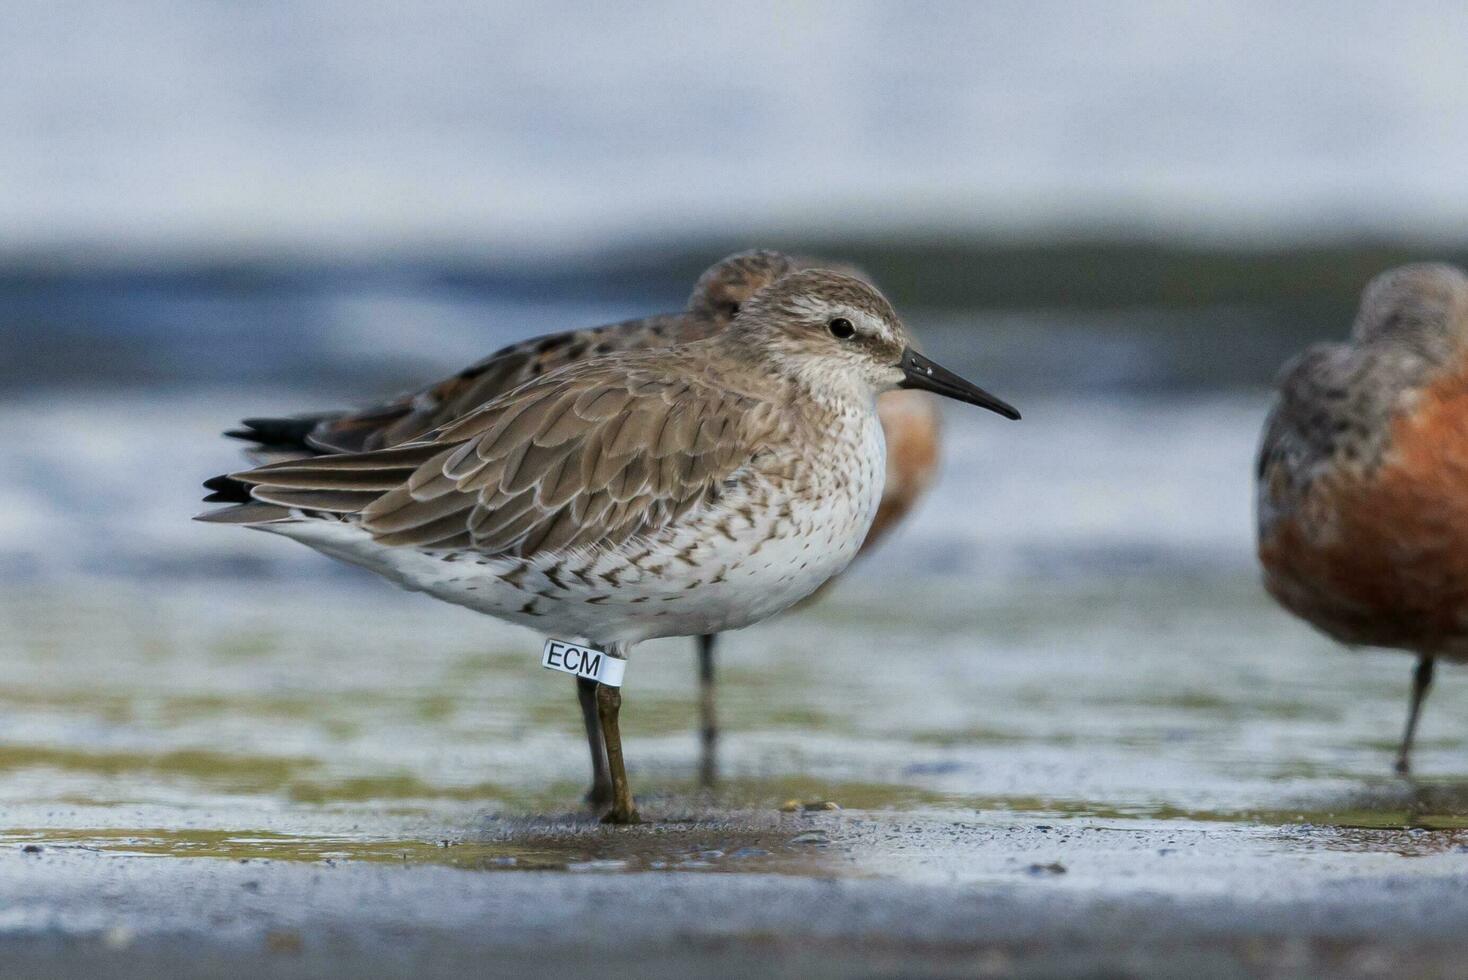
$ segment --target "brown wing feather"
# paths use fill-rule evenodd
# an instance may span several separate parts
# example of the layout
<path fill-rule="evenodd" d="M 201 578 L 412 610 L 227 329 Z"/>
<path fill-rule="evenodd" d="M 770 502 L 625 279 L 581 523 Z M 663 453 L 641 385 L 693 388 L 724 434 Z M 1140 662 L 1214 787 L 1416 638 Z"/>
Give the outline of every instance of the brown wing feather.
<path fill-rule="evenodd" d="M 849 266 L 812 259 L 796 259 L 768 250 L 754 250 L 730 256 L 710 267 L 698 280 L 684 312 L 546 335 L 509 345 L 449 378 L 360 411 L 319 414 L 283 419 L 252 419 L 228 434 L 260 444 L 273 452 L 361 453 L 426 438 L 430 433 L 520 385 L 582 359 L 626 351 L 661 348 L 710 337 L 722 329 L 752 293 L 795 268 L 824 266 L 868 278 Z"/>
<path fill-rule="evenodd" d="M 482 553 L 522 557 L 579 546 L 611 547 L 653 530 L 718 494 L 721 483 L 747 464 L 781 416 L 765 405 L 670 370 L 665 359 L 649 352 L 632 352 L 568 366 L 563 372 L 530 382 L 433 434 L 430 440 L 386 450 L 280 463 L 233 475 L 250 486 L 254 499 L 353 515 L 383 544 L 425 548 L 466 547 L 465 538 Z"/>
<path fill-rule="evenodd" d="M 327 453 L 353 453 L 369 451 L 414 440 L 472 411 L 506 392 L 585 357 L 588 353 L 603 355 L 622 351 L 657 348 L 712 335 L 723 323 L 687 314 L 666 314 L 608 325 L 546 335 L 510 345 L 445 380 L 367 409 L 320 420 L 306 437 L 309 444 Z"/>

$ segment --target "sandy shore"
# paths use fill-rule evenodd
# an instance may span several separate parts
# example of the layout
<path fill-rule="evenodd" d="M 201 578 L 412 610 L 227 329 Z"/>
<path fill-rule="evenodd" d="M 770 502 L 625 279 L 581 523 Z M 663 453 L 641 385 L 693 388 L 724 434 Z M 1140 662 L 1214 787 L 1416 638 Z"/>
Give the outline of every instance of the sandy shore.
<path fill-rule="evenodd" d="M 705 815 L 630 829 L 604 829 L 583 821 L 486 821 L 482 834 L 445 843 L 441 864 L 406 853 L 400 862 L 159 857 L 66 844 L 11 846 L 0 856 L 1 955 L 18 975 L 390 976 L 565 975 L 592 969 L 599 975 L 862 976 L 1237 975 L 1452 976 L 1468 949 L 1468 831 L 1360 831 L 1304 826 L 1281 830 L 1175 822 L 1021 821 L 1007 816 L 841 813 Z"/>

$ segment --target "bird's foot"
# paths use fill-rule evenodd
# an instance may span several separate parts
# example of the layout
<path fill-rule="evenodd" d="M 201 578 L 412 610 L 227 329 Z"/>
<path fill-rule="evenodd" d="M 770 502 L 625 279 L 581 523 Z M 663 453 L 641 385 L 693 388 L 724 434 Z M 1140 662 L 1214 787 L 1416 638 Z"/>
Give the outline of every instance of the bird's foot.
<path fill-rule="evenodd" d="M 635 825 L 641 823 L 640 813 L 633 807 L 621 808 L 615 806 L 601 818 L 601 823 L 609 825 Z"/>

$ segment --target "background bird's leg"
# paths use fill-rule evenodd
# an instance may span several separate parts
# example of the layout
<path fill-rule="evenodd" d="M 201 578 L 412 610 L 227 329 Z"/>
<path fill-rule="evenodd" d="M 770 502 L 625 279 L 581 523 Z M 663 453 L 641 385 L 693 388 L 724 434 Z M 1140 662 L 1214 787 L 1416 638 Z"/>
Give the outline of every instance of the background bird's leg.
<path fill-rule="evenodd" d="M 715 699 L 715 669 L 714 656 L 717 639 L 715 634 L 698 636 L 699 685 L 700 691 L 699 699 L 701 718 L 700 732 L 701 738 L 701 756 L 700 779 L 702 785 L 707 788 L 713 786 L 717 777 L 716 748 L 718 728 Z"/>
<path fill-rule="evenodd" d="M 603 816 L 603 822 L 617 824 L 634 824 L 640 822 L 640 817 L 634 807 L 625 768 L 619 725 L 619 714 L 622 700 L 620 688 L 597 684 L 596 698 L 612 785 L 612 808 Z M 625 647 L 621 645 L 609 645 L 605 648 L 609 656 L 625 658 Z"/>
<path fill-rule="evenodd" d="M 1410 753 L 1414 740 L 1421 707 L 1433 680 L 1435 657 L 1423 654 L 1419 659 L 1417 666 L 1414 672 L 1410 707 L 1405 731 L 1395 766 L 1396 773 L 1404 775 L 1410 773 Z"/>
<path fill-rule="evenodd" d="M 590 754 L 592 769 L 592 783 L 585 797 L 586 802 L 598 810 L 612 802 L 612 783 L 607 760 L 607 753 L 597 706 L 596 690 L 598 686 L 596 681 L 577 677 L 576 683 Z"/>

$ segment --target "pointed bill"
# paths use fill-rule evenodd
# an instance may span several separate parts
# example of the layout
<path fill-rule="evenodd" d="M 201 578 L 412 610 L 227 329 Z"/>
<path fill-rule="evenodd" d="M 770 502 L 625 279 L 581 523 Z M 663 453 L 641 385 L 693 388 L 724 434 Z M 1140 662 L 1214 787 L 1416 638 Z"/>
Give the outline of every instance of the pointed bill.
<path fill-rule="evenodd" d="M 1021 417 L 1019 412 L 1007 403 L 936 363 L 909 347 L 904 351 L 899 366 L 905 376 L 899 387 L 903 388 L 925 390 L 987 409 L 1015 421 Z"/>

